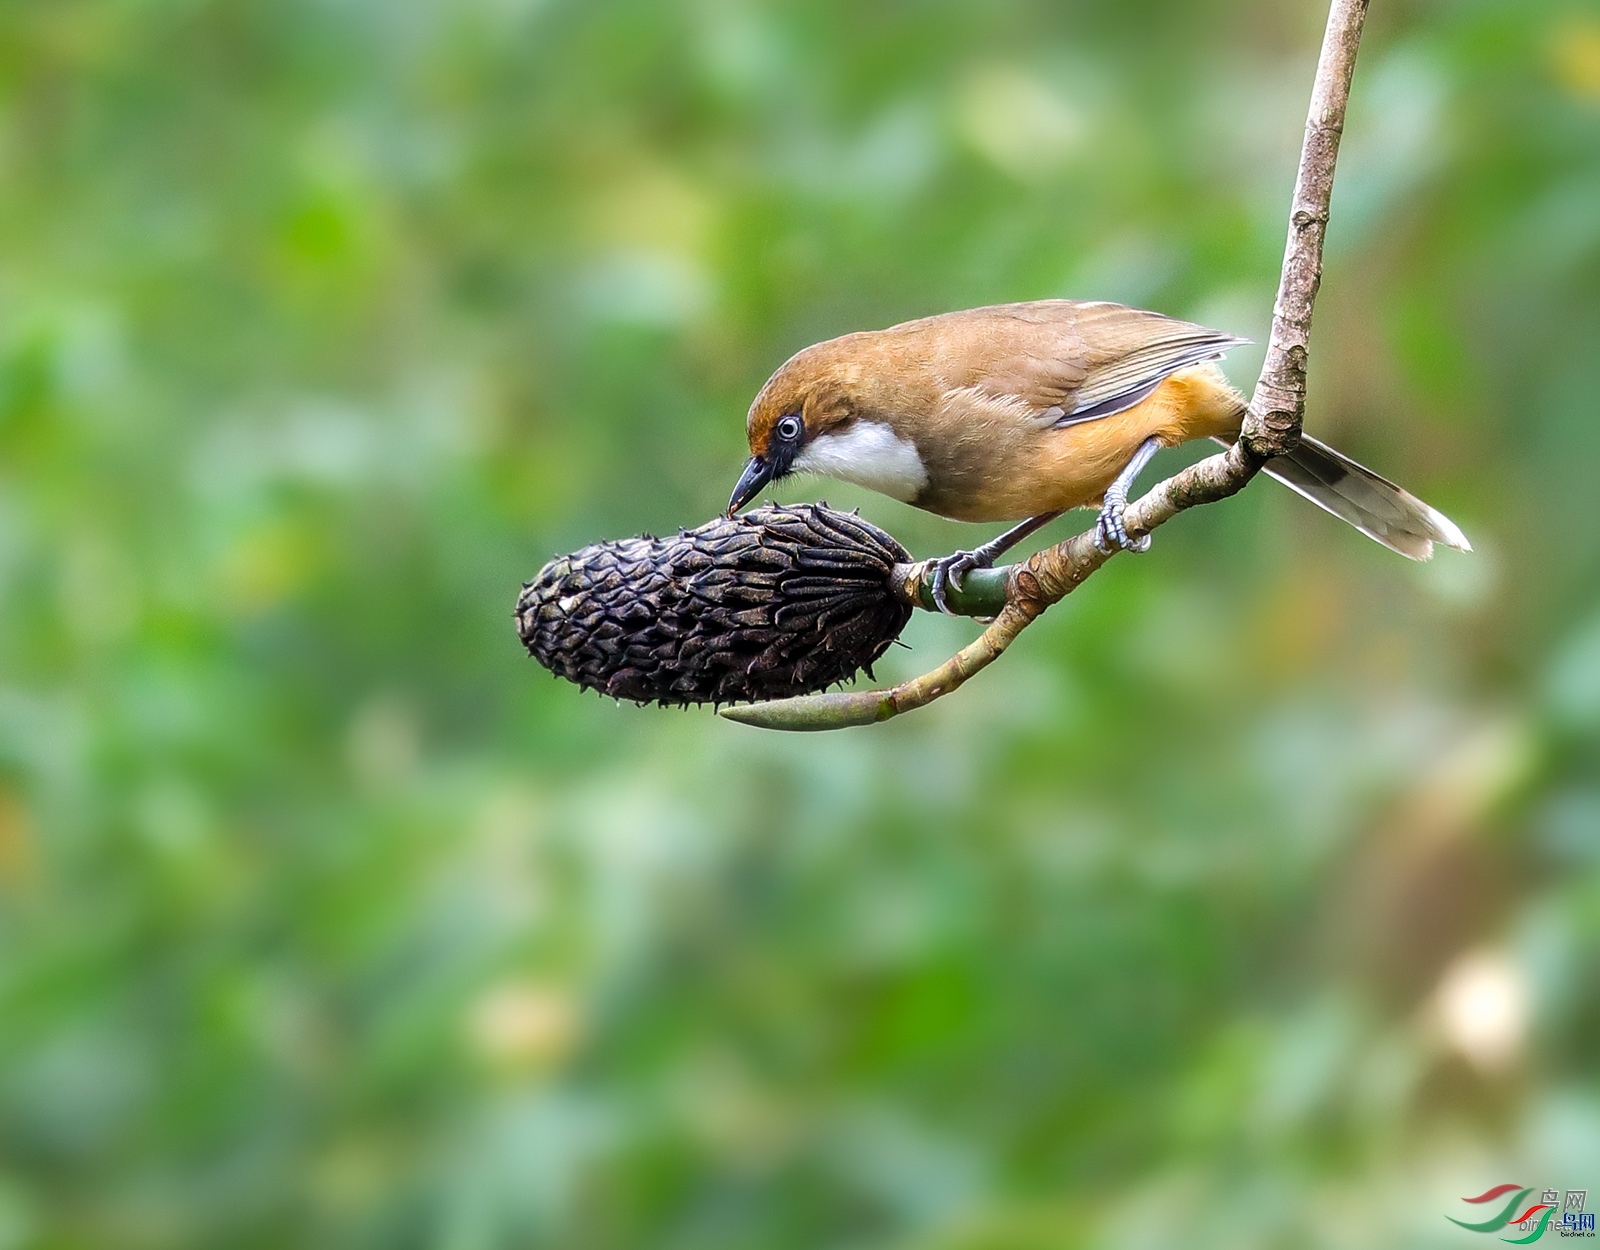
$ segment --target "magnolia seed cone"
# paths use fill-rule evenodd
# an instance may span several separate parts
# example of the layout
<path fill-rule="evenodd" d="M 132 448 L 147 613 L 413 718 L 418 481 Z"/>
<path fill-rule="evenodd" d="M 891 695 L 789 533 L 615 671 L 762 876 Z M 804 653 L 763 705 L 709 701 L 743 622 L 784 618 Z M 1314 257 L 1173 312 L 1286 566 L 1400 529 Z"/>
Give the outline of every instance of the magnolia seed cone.
<path fill-rule="evenodd" d="M 521 590 L 516 609 L 517 629 L 527 650 L 547 669 L 582 686 L 620 699 L 667 704 L 760 701 L 822 690 L 870 669 L 908 622 L 912 610 L 891 591 L 891 568 L 911 556 L 892 536 L 853 515 L 812 504 L 766 507 L 664 538 L 644 537 L 596 544 L 550 562 Z"/>

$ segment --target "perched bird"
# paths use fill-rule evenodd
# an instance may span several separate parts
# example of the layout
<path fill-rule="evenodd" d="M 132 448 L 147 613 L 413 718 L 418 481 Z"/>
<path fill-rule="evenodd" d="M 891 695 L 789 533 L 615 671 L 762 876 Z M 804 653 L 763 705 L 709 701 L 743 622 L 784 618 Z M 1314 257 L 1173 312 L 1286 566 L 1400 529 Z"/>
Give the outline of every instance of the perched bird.
<path fill-rule="evenodd" d="M 936 568 L 934 594 L 940 607 L 965 570 L 990 564 L 1005 550 L 1072 507 L 1099 506 L 1096 541 L 1103 549 L 1147 550 L 1150 536 L 1129 537 L 1122 521 L 1131 485 L 1157 450 L 1204 437 L 1228 444 L 1238 437 L 1247 404 L 1213 362 L 1245 339 L 1172 318 L 1108 302 L 1041 300 L 941 314 L 879 330 L 848 334 L 801 350 L 771 376 L 748 411 L 747 432 L 751 455 L 729 501 L 730 516 L 768 484 L 797 471 L 850 481 L 943 516 L 972 522 L 1022 522 L 983 546 L 946 557 Z M 1435 541 L 1467 552 L 1471 546 L 1456 524 L 1408 492 L 1315 439 L 1303 436 L 1294 452 L 1266 463 L 1265 472 L 1380 543 L 1414 560 L 1429 559 Z"/>

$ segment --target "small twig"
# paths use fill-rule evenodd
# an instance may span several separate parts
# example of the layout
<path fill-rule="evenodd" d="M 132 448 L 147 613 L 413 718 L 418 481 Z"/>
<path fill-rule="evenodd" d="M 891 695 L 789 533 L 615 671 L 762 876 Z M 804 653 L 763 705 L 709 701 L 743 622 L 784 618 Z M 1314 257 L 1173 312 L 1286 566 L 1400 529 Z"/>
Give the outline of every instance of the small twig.
<path fill-rule="evenodd" d="M 1368 0 L 1332 0 L 1311 99 L 1266 358 L 1237 444 L 1160 482 L 1127 510 L 1126 525 L 1130 535 L 1146 534 L 1189 507 L 1224 499 L 1245 487 L 1267 459 L 1291 451 L 1299 441 L 1304 413 L 1309 334 L 1320 278 L 1337 154 Z M 1042 551 L 1005 571 L 1005 600 L 996 618 L 976 640 L 930 672 L 886 690 L 828 693 L 727 708 L 720 715 L 746 724 L 786 730 L 820 730 L 875 723 L 921 707 L 951 691 L 998 658 L 1025 627 L 1090 576 L 1111 557 L 1094 545 L 1092 529 Z M 923 566 L 913 564 L 897 582 L 901 595 L 918 606 L 928 607 Z M 970 586 L 970 596 L 951 605 L 973 614 L 979 601 L 992 611 L 996 579 L 992 575 Z"/>
<path fill-rule="evenodd" d="M 1021 602 L 1009 602 L 979 637 L 932 671 L 886 690 L 833 692 L 724 708 L 719 714 L 728 719 L 758 727 L 796 731 L 824 730 L 870 724 L 914 710 L 953 690 L 994 661 L 1034 616 Z"/>

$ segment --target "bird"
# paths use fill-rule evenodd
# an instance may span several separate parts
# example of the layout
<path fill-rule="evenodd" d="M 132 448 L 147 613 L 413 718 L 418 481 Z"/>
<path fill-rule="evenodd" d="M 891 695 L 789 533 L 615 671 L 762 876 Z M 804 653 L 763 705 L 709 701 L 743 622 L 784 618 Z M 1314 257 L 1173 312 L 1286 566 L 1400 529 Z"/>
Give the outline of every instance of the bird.
<path fill-rule="evenodd" d="M 853 332 L 804 348 L 773 372 L 748 409 L 746 428 L 750 456 L 728 501 L 730 518 L 770 484 L 799 472 L 847 481 L 948 518 L 971 522 L 1018 522 L 987 543 L 936 561 L 932 591 L 937 606 L 948 613 L 948 589 L 1069 509 L 1098 507 L 1094 541 L 1104 551 L 1149 549 L 1149 534 L 1130 536 L 1123 522 L 1130 489 L 1156 451 L 1206 437 L 1227 445 L 1239 438 L 1247 405 L 1216 362 L 1247 339 L 1158 313 L 1111 302 L 1047 299 L 941 313 L 878 330 Z M 1470 552 L 1471 545 L 1456 523 L 1403 488 L 1304 433 L 1294 450 L 1263 465 L 1267 474 L 1390 549 L 1416 561 L 1430 559 L 1435 543 Z"/>

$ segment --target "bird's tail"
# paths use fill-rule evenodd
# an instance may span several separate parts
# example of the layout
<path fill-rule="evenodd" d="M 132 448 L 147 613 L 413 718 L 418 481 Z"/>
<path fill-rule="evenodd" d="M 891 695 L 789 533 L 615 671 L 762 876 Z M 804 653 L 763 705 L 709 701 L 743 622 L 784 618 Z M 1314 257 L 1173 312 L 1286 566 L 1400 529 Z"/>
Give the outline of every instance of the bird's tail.
<path fill-rule="evenodd" d="M 1466 536 L 1449 518 L 1402 488 L 1319 441 L 1303 434 L 1296 449 L 1288 454 L 1266 462 L 1264 472 L 1386 547 L 1414 560 L 1430 560 L 1435 542 L 1463 551 L 1472 550 Z"/>

